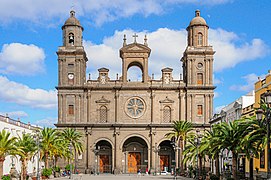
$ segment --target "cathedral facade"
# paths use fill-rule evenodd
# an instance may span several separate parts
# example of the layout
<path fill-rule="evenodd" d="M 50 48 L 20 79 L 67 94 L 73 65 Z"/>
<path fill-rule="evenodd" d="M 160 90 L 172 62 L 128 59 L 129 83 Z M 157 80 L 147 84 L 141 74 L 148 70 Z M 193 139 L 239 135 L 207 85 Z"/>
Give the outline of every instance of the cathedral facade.
<path fill-rule="evenodd" d="M 188 36 L 188 45 L 181 59 L 180 65 L 183 69 L 183 78 L 174 79 L 172 75 L 173 69 L 168 67 L 161 70 L 161 76 L 158 80 L 148 75 L 148 59 L 152 50 L 148 46 L 146 36 L 143 44 L 136 42 L 136 34 L 134 42 L 128 44 L 124 34 L 123 47 L 120 47 L 120 63 L 122 63 L 122 70 L 120 77 L 113 79 L 108 76 L 109 69 L 102 67 L 98 69 L 99 75 L 95 80 L 86 77 L 87 57 L 82 42 L 83 27 L 75 17 L 75 12 L 71 11 L 70 16 L 62 27 L 63 35 L 63 45 L 59 47 L 57 52 L 58 58 L 58 121 L 56 125 L 59 129 L 74 128 L 84 134 L 85 152 L 81 155 L 76 155 L 75 162 L 76 168 L 82 172 L 91 173 L 135 173 L 140 169 L 143 173 L 147 170 L 156 171 L 169 171 L 173 168 L 179 167 L 180 161 L 178 147 L 173 147 L 171 141 L 165 138 L 165 134 L 172 130 L 173 120 L 187 120 L 193 123 L 195 128 L 200 129 L 209 127 L 209 120 L 212 116 L 214 91 L 213 80 L 213 58 L 214 52 L 212 46 L 208 45 L 208 26 L 198 10 L 187 28 Z M 127 77 L 128 70 L 135 66 L 141 69 L 142 77 L 141 82 L 131 82 Z"/>

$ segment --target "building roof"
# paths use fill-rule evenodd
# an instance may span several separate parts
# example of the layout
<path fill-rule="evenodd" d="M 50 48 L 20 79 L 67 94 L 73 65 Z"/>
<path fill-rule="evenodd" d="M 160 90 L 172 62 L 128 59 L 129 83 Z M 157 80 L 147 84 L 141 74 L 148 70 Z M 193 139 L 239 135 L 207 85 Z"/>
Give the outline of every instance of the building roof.
<path fill-rule="evenodd" d="M 195 16 L 191 21 L 189 25 L 190 26 L 199 25 L 203 25 L 207 26 L 207 24 L 204 18 L 200 17 L 200 11 L 198 10 L 195 11 Z"/>
<path fill-rule="evenodd" d="M 70 12 L 70 16 L 65 22 L 62 28 L 65 26 L 78 26 L 82 27 L 79 20 L 75 17 L 75 11 L 71 10 Z"/>

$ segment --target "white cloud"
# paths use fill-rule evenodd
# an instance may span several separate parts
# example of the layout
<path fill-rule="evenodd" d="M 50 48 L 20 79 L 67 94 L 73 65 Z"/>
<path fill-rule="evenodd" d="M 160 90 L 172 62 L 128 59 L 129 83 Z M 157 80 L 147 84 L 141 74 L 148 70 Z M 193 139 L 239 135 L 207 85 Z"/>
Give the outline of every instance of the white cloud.
<path fill-rule="evenodd" d="M 232 85 L 230 88 L 230 90 L 239 91 L 249 92 L 253 90 L 254 88 L 255 81 L 256 82 L 258 81 L 258 77 L 264 77 L 264 75 L 259 76 L 253 73 L 252 73 L 250 74 L 249 74 L 245 76 L 242 77 L 246 83 L 247 84 L 241 85 Z"/>
<path fill-rule="evenodd" d="M 152 51 L 149 60 L 149 76 L 154 72 L 155 79 L 159 79 L 161 76 L 161 69 L 165 67 L 169 67 L 173 68 L 174 79 L 179 78 L 179 74 L 182 73 L 182 69 L 180 59 L 185 49 L 187 41 L 187 33 L 185 29 L 178 30 L 174 30 L 166 28 L 161 28 L 151 32 L 143 31 L 145 32 L 137 32 L 138 36 L 137 41 L 142 44 L 144 37 L 147 33 L 148 44 Z M 214 70 L 217 71 L 233 67 L 237 64 L 244 61 L 254 60 L 266 56 L 270 48 L 260 39 L 254 39 L 250 45 L 248 42 L 239 42 L 238 39 L 240 39 L 237 34 L 221 29 L 210 29 L 210 42 L 214 47 L 215 52 L 216 50 L 214 65 Z M 133 41 L 132 35 L 136 32 L 132 30 L 124 30 L 122 31 L 115 31 L 113 36 L 104 38 L 102 44 L 94 44 L 88 40 L 84 42 L 86 52 L 87 52 L 89 60 L 88 65 L 88 70 L 92 75 L 92 79 L 96 79 L 98 76 L 97 68 L 106 67 L 110 69 L 110 77 L 115 79 L 117 73 L 121 74 L 121 60 L 119 57 L 119 50 L 122 46 L 123 40 L 123 35 L 127 34 L 127 43 L 132 43 Z M 215 84 L 221 83 L 221 80 L 215 78 Z"/>
<path fill-rule="evenodd" d="M 0 22 L 6 22 L 14 20 L 25 20 L 34 22 L 38 23 L 48 21 L 53 18 L 66 17 L 73 4 L 75 5 L 74 9 L 81 15 L 88 17 L 98 25 L 106 22 L 125 17 L 130 17 L 136 14 L 147 16 L 153 14 L 158 15 L 165 12 L 172 7 L 177 5 L 190 4 L 199 4 L 211 6 L 220 4 L 224 4 L 233 1 L 231 0 L 206 0 L 202 1 L 194 0 L 124 0 L 114 0 L 114 2 L 107 0 L 77 0 L 79 1 L 55 0 L 14 0 L 10 1 L 4 0 L 0 0 Z"/>
<path fill-rule="evenodd" d="M 0 53 L 0 72 L 6 74 L 11 74 L 28 75 L 32 75 L 38 73 L 44 72 L 44 63 L 45 55 L 43 49 L 40 48 L 32 44 L 29 45 L 17 43 L 12 43 L 10 44 L 4 44 Z"/>
<path fill-rule="evenodd" d="M 10 117 L 14 119 L 25 117 L 28 117 L 28 114 L 26 112 L 22 111 L 13 111 L 9 112 L 0 112 L 0 114 L 4 115 L 4 116 L 8 115 L 8 117 Z"/>
<path fill-rule="evenodd" d="M 215 91 L 214 94 L 214 98 L 216 98 L 220 97 L 220 93 Z"/>
<path fill-rule="evenodd" d="M 234 67 L 241 62 L 243 62 L 257 59 L 266 56 L 270 51 L 269 47 L 260 39 L 254 39 L 250 42 L 242 42 L 242 40 L 238 35 L 233 32 L 229 32 L 225 30 L 221 29 L 210 29 L 209 32 L 210 43 L 214 48 L 215 52 L 216 50 L 214 65 L 214 70 L 217 71 L 222 71 L 223 69 L 230 68 Z"/>
<path fill-rule="evenodd" d="M 0 99 L 8 102 L 12 102 L 16 103 L 20 105 L 24 105 L 32 107 L 41 108 L 56 108 L 57 104 L 57 99 L 56 92 L 55 90 L 51 90 L 47 91 L 42 89 L 31 89 L 31 88 L 27 86 L 10 80 L 3 76 L 0 76 Z"/>
<path fill-rule="evenodd" d="M 41 127 L 56 127 L 53 125 L 57 123 L 57 118 L 55 118 L 49 117 L 44 119 L 38 120 L 33 124 L 37 125 Z"/>

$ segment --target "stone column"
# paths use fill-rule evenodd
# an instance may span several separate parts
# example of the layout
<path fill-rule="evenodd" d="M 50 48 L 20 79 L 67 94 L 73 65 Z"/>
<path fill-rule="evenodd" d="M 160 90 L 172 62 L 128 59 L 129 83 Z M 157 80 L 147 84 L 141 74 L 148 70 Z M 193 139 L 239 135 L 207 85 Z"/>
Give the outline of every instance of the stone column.
<path fill-rule="evenodd" d="M 67 118 L 66 120 L 67 114 L 67 110 L 66 103 L 67 105 L 66 100 L 66 94 L 65 94 L 61 96 L 64 98 L 63 99 L 62 104 L 63 102 L 62 107 L 63 111 L 61 112 L 63 112 L 62 117 L 63 122 L 67 122 Z"/>
<path fill-rule="evenodd" d="M 62 116 L 62 111 L 61 107 L 62 103 L 62 98 L 63 98 L 61 94 L 56 95 L 58 96 L 58 123 L 62 123 L 63 119 L 62 118 L 63 114 Z"/>

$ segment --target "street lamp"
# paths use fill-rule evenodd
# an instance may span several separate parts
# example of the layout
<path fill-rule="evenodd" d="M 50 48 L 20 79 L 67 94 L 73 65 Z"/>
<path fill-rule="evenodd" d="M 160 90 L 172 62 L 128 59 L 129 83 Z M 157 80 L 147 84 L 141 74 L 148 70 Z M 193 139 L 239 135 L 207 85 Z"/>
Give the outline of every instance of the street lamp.
<path fill-rule="evenodd" d="M 73 178 L 72 177 L 72 161 L 71 163 L 72 159 L 71 156 L 72 158 L 72 145 L 71 141 L 69 145 L 70 155 L 70 175 L 69 179 Z"/>
<path fill-rule="evenodd" d="M 158 160 L 158 154 L 160 150 L 160 146 L 159 145 L 158 147 L 156 142 L 155 145 L 153 152 L 154 151 L 156 156 L 155 157 L 155 174 L 154 175 L 158 174 L 157 173 L 157 169 L 158 163 L 157 164 Z"/>
<path fill-rule="evenodd" d="M 100 150 L 100 146 L 95 146 L 97 147 L 93 150 L 96 157 L 95 163 L 96 161 L 95 166 L 95 174 L 94 172 L 95 176 L 98 171 L 98 155 Z"/>
<path fill-rule="evenodd" d="M 174 180 L 178 179 L 177 178 L 176 165 L 177 160 L 176 162 L 177 159 L 177 155 L 176 157 L 177 152 L 176 154 L 177 150 L 179 149 L 178 144 L 178 142 L 176 142 L 177 137 L 176 139 L 176 137 L 172 137 L 171 142 L 172 145 L 174 150 L 175 155 L 175 159 L 174 174 Z"/>
<path fill-rule="evenodd" d="M 270 110 L 271 100 L 271 92 L 269 91 L 267 92 L 265 92 L 262 96 L 264 97 L 264 101 L 267 105 L 265 113 L 265 118 L 267 126 L 267 179 L 271 178 L 270 177 L 270 118 L 271 114 Z M 262 109 L 258 109 L 256 112 L 256 116 L 258 120 L 261 120 L 263 116 L 264 112 Z"/>

